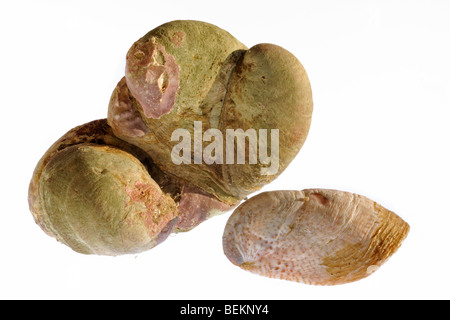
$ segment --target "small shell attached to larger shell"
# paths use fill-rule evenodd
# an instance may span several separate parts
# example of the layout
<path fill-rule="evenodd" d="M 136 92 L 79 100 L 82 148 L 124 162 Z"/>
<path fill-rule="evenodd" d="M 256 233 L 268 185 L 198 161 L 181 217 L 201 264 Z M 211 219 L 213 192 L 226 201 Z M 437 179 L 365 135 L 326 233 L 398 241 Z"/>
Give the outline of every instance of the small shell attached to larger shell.
<path fill-rule="evenodd" d="M 166 240 L 171 233 L 188 231 L 215 214 L 219 214 L 231 209 L 231 207 L 199 189 L 188 182 L 166 174 L 159 169 L 148 155 L 138 148 L 121 140 L 115 136 L 105 119 L 99 119 L 73 128 L 56 141 L 45 153 L 35 168 L 29 187 L 29 206 L 36 223 L 48 234 L 77 252 L 85 254 L 111 255 L 134 254 L 150 249 Z"/>
<path fill-rule="evenodd" d="M 229 218 L 223 236 L 223 246 L 225 254 L 231 262 L 246 270 L 264 276 L 318 285 L 335 285 L 356 281 L 366 277 L 376 270 L 399 248 L 409 231 L 409 225 L 394 213 L 384 208 L 366 197 L 346 192 L 322 189 L 309 189 L 301 191 L 275 191 L 261 193 L 240 205 Z"/>
<path fill-rule="evenodd" d="M 225 30 L 205 22 L 189 20 L 175 20 L 156 27 L 133 44 L 127 54 L 125 77 L 121 79 L 111 95 L 108 112 L 108 123 L 117 137 L 145 151 L 163 172 L 188 182 L 203 192 L 230 206 L 235 206 L 246 197 L 271 182 L 284 171 L 299 152 L 307 138 L 311 123 L 313 104 L 311 85 L 306 71 L 301 63 L 291 52 L 275 44 L 261 43 L 248 48 Z M 173 161 L 174 149 L 179 143 L 176 133 L 180 129 L 202 147 L 195 151 L 183 151 L 183 162 Z M 214 137 L 217 147 L 210 162 L 206 161 L 206 134 L 202 141 L 203 134 L 210 131 L 220 134 L 221 139 Z M 234 162 L 236 157 L 245 160 L 237 166 Z"/>

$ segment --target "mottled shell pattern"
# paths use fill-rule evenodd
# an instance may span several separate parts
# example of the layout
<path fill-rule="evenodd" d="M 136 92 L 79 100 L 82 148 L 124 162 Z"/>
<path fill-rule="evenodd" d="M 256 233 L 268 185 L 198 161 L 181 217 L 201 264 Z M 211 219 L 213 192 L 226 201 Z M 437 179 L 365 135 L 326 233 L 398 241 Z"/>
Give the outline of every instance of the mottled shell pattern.
<path fill-rule="evenodd" d="M 224 253 L 232 263 L 253 273 L 268 277 L 288 280 L 317 285 L 334 285 L 348 283 L 367 277 L 376 270 L 399 248 L 409 231 L 409 225 L 397 215 L 364 196 L 342 191 L 322 189 L 308 189 L 301 191 L 272 191 L 260 193 L 240 205 L 229 218 L 223 236 L 223 245 Z"/>
<path fill-rule="evenodd" d="M 205 192 L 230 205 L 236 205 L 248 195 L 275 179 L 288 165 L 298 153 L 306 139 L 310 126 L 313 105 L 310 83 L 303 66 L 294 55 L 279 46 L 271 44 L 258 44 L 249 49 L 226 31 L 205 22 L 186 20 L 179 20 L 164 24 L 154 29 L 135 42 L 127 53 L 125 77 L 120 81 L 112 94 L 109 106 L 108 121 L 116 136 L 140 148 L 149 154 L 155 163 L 162 171 L 190 182 Z M 227 129 L 241 129 L 245 132 L 249 129 L 279 130 L 279 150 L 278 154 L 279 170 L 271 175 L 261 175 L 261 169 L 268 165 L 260 161 L 255 164 L 247 160 L 245 164 L 239 165 L 223 163 L 175 164 L 171 158 L 171 151 L 178 142 L 169 140 L 175 129 L 186 129 L 194 137 L 195 122 L 200 122 L 202 133 L 209 129 L 218 129 L 225 136 Z M 270 143 L 266 154 L 273 154 Z"/>
<path fill-rule="evenodd" d="M 291 53 L 276 45 L 262 44 L 249 49 L 226 31 L 214 25 L 199 21 L 179 20 L 164 24 L 150 31 L 132 45 L 127 54 L 125 76 L 119 82 L 110 99 L 107 122 L 103 119 L 84 124 L 69 131 L 49 148 L 37 165 L 29 186 L 29 205 L 35 221 L 46 233 L 80 253 L 114 255 L 144 251 L 163 241 L 171 232 L 188 231 L 212 216 L 229 210 L 234 207 L 247 195 L 273 180 L 283 171 L 301 148 L 309 130 L 312 107 L 311 91 L 308 78 L 301 64 Z M 183 128 L 192 133 L 196 121 L 201 123 L 203 132 L 211 127 L 224 131 L 228 128 L 245 129 L 280 129 L 279 171 L 272 176 L 260 176 L 260 167 L 267 164 L 238 165 L 174 164 L 170 156 L 174 143 L 170 137 L 175 129 Z"/>
<path fill-rule="evenodd" d="M 30 183 L 28 197 L 30 210 L 37 224 L 49 235 L 80 253 L 117 256 L 115 255 L 138 253 L 152 248 L 166 239 L 170 233 L 190 230 L 213 215 L 227 211 L 230 207 L 216 199 L 212 198 L 194 186 L 162 172 L 145 152 L 115 137 L 105 119 L 90 122 L 72 129 L 65 134 L 50 147 L 36 166 Z"/>

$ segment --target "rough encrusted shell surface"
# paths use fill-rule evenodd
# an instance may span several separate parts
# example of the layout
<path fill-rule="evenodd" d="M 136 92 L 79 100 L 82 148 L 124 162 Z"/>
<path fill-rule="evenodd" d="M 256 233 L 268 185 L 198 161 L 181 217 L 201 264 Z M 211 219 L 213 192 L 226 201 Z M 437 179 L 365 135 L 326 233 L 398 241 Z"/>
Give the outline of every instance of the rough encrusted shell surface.
<path fill-rule="evenodd" d="M 272 191 L 258 194 L 240 205 L 229 218 L 223 236 L 224 253 L 232 263 L 259 275 L 317 285 L 334 285 L 347 283 L 367 277 L 376 270 L 399 248 L 409 231 L 409 225 L 394 213 L 384 208 L 375 202 L 363 196 L 341 191 L 322 189 L 307 189 L 302 191 Z"/>
<path fill-rule="evenodd" d="M 44 168 L 38 186 L 39 205 L 43 223 L 56 239 L 69 246 L 75 251 L 88 254 L 117 255 L 127 253 L 137 253 L 150 249 L 157 244 L 159 235 L 167 224 L 176 217 L 177 213 L 174 201 L 162 192 L 158 185 L 149 175 L 142 163 L 130 154 L 114 147 L 83 144 L 66 148 L 55 155 Z"/>
<path fill-rule="evenodd" d="M 116 255 L 145 251 L 164 241 L 170 233 L 190 230 L 213 215 L 230 209 L 229 206 L 208 195 L 189 183 L 163 173 L 142 150 L 115 137 L 105 119 L 90 122 L 69 130 L 48 149 L 36 166 L 29 187 L 28 197 L 30 210 L 37 224 L 49 235 L 78 252 L 87 254 Z"/>
<path fill-rule="evenodd" d="M 116 255 L 144 250 L 162 241 L 172 232 L 187 231 L 214 215 L 230 210 L 249 194 L 259 189 L 282 173 L 301 148 L 309 131 L 312 111 L 312 96 L 309 80 L 301 63 L 287 50 L 272 44 L 258 44 L 249 49 L 226 31 L 211 24 L 189 20 L 179 20 L 164 24 L 152 30 L 133 44 L 127 54 L 125 75 L 119 82 L 110 99 L 107 119 L 94 121 L 72 129 L 52 145 L 37 164 L 29 188 L 29 205 L 34 218 L 44 231 L 79 252 Z M 245 138 L 246 130 L 269 130 L 266 155 L 279 165 L 272 174 L 266 175 L 267 161 L 261 160 L 255 164 L 249 162 L 249 150 L 245 156 L 245 164 L 175 164 L 172 160 L 173 147 L 179 141 L 172 141 L 171 134 L 177 129 L 186 129 L 194 138 L 195 126 L 201 122 L 200 135 L 210 128 L 220 131 L 225 139 L 227 129 L 242 130 L 235 139 Z M 132 235 L 139 231 L 122 230 L 123 211 L 132 208 L 139 210 L 138 202 L 147 196 L 164 200 L 144 200 L 144 206 L 152 212 L 163 212 L 164 219 L 150 218 L 147 213 L 143 222 L 137 214 L 126 213 L 126 217 L 136 216 L 136 228 L 143 223 L 150 234 L 137 236 L 139 241 L 120 240 L 114 236 Z M 270 139 L 271 130 L 279 130 L 279 143 L 276 148 Z M 115 200 L 131 199 L 131 203 L 121 208 Z M 68 220 L 88 220 L 94 217 L 89 225 Z M 261 154 L 263 149 L 260 144 L 253 152 Z M 100 175 L 89 175 L 93 166 Z M 128 174 L 124 176 L 120 173 L 122 165 Z M 234 143 L 234 154 L 238 153 L 238 143 Z M 197 155 L 186 155 L 193 160 Z M 108 209 L 108 201 L 114 208 Z M 103 223 L 102 217 L 111 223 Z M 80 186 L 72 185 L 77 180 Z M 145 175 L 146 182 L 141 181 Z"/>
<path fill-rule="evenodd" d="M 273 44 L 258 44 L 249 49 L 222 28 L 204 22 L 187 20 L 179 20 L 164 24 L 152 30 L 133 44 L 128 52 L 125 76 L 118 84 L 111 97 L 108 114 L 108 122 L 117 136 L 147 152 L 162 171 L 188 181 L 205 192 L 230 205 L 235 205 L 248 195 L 275 179 L 288 165 L 299 151 L 306 139 L 309 130 L 313 106 L 311 88 L 306 72 L 296 57 L 286 50 Z M 209 129 L 218 129 L 226 137 L 226 129 L 254 129 L 257 133 L 260 129 L 279 130 L 279 151 L 277 155 L 269 142 L 267 154 L 274 155 L 279 163 L 279 169 L 268 175 L 262 174 L 268 163 L 250 164 L 246 154 L 246 164 L 222 164 L 174 164 L 171 157 L 172 148 L 179 142 L 170 140 L 175 129 L 187 129 L 193 139 L 195 120 L 202 123 L 202 133 Z M 232 151 L 237 152 L 237 143 Z"/>

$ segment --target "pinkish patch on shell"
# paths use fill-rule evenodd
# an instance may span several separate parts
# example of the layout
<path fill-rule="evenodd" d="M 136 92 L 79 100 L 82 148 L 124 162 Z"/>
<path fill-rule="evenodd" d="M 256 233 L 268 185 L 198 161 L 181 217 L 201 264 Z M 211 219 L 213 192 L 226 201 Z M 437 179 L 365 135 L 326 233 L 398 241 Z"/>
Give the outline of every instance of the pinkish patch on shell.
<path fill-rule="evenodd" d="M 181 31 L 177 31 L 179 32 L 174 33 L 172 37 L 171 38 L 171 42 L 177 47 L 181 47 L 183 41 L 185 36 L 185 33 Z"/>
<path fill-rule="evenodd" d="M 215 212 L 226 212 L 234 207 L 220 201 L 214 197 L 204 192 L 197 188 L 190 186 L 186 186 L 183 190 L 178 208 L 180 214 L 178 218 L 179 218 L 176 228 L 180 231 L 187 231 L 193 228 L 209 218 Z"/>
<path fill-rule="evenodd" d="M 135 183 L 135 188 L 126 188 L 126 192 L 130 198 L 130 201 L 143 203 L 145 205 L 146 211 L 141 212 L 140 214 L 143 219 L 145 225 L 148 230 L 149 234 L 156 235 L 162 230 L 161 225 L 164 220 L 172 219 L 172 215 L 166 216 L 164 210 L 164 201 L 162 192 L 159 189 L 159 187 L 143 183 L 139 181 Z M 163 225 L 166 226 L 167 222 Z"/>
<path fill-rule="evenodd" d="M 157 238 L 157 245 L 165 241 L 168 237 L 173 231 L 176 226 L 178 221 L 178 217 L 175 217 L 175 218 L 168 222 L 164 228 L 162 229 Z"/>
<path fill-rule="evenodd" d="M 179 88 L 179 67 L 173 56 L 167 53 L 162 45 L 156 42 L 154 38 L 138 40 L 130 49 L 127 54 L 126 73 L 127 84 L 129 89 L 132 94 L 141 105 L 145 116 L 149 118 L 158 119 L 163 115 L 170 112 L 175 102 L 176 94 Z"/>
<path fill-rule="evenodd" d="M 140 137 L 149 132 L 149 130 L 143 121 L 139 112 L 136 107 L 136 104 L 130 96 L 130 93 L 126 81 L 125 76 L 117 85 L 114 93 L 111 98 L 108 113 L 108 120 L 109 124 L 114 130 L 118 134 L 130 137 Z"/>

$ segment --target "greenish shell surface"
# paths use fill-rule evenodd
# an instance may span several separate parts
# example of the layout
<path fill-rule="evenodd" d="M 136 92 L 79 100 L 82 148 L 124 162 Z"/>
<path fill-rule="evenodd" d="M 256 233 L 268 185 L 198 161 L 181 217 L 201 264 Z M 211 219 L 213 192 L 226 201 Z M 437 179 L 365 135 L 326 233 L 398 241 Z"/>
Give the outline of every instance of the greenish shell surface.
<path fill-rule="evenodd" d="M 88 254 L 115 255 L 141 252 L 156 245 L 158 235 L 168 222 L 173 219 L 176 212 L 173 200 L 163 195 L 158 185 L 152 180 L 144 166 L 134 157 L 128 153 L 113 147 L 85 144 L 67 147 L 52 158 L 44 169 L 38 187 L 39 204 L 43 222 L 47 229 L 59 240 L 78 252 Z"/>
<path fill-rule="evenodd" d="M 270 44 L 259 44 L 249 49 L 227 32 L 216 26 L 199 21 L 177 20 L 158 26 L 133 44 L 128 52 L 126 75 L 119 83 L 113 93 L 109 104 L 108 121 L 117 136 L 147 152 L 162 171 L 193 184 L 205 192 L 230 205 L 235 205 L 247 196 L 278 177 L 298 153 L 306 139 L 310 125 L 313 106 L 311 88 L 305 69 L 295 56 L 281 47 Z M 186 129 L 194 139 L 196 121 L 201 123 L 201 134 L 210 129 L 219 129 L 225 138 L 227 129 L 241 130 L 254 129 L 258 134 L 260 129 L 279 131 L 279 142 L 276 149 L 269 142 L 267 155 L 273 154 L 278 165 L 273 174 L 263 174 L 268 163 L 227 164 L 224 157 L 222 163 L 189 163 L 175 164 L 172 159 L 172 150 L 179 141 L 171 141 L 172 133 L 178 129 Z M 227 148 L 224 137 L 223 151 Z M 233 152 L 237 152 L 235 143 Z M 194 154 L 186 156 L 194 158 Z"/>

